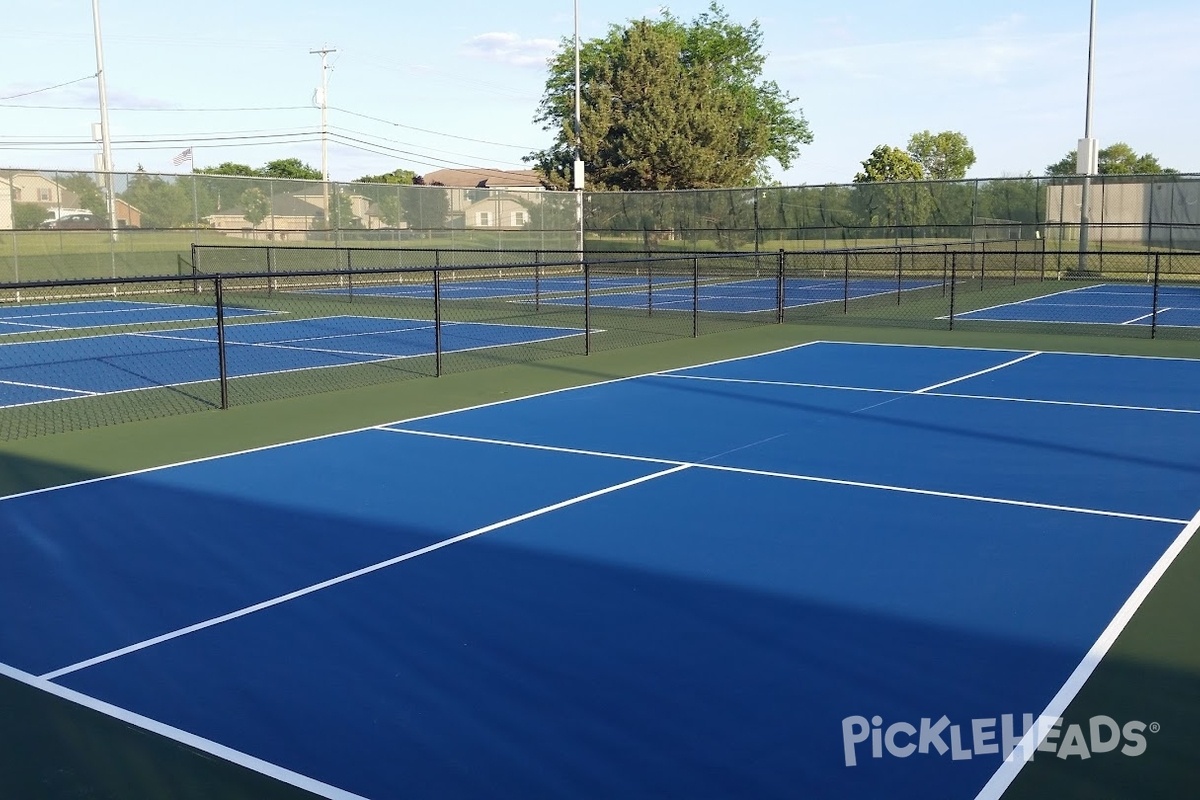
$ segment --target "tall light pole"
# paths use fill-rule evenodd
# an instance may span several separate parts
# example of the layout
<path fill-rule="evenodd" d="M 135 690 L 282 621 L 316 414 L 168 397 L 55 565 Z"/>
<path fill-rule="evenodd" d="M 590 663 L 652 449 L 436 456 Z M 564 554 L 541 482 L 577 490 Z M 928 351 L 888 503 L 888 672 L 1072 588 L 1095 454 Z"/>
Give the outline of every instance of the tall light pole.
<path fill-rule="evenodd" d="M 99 7 L 99 0 L 92 0 L 92 6 L 99 100 L 100 108 L 100 126 L 106 201 L 110 228 L 114 237 L 117 226 L 113 179 L 113 168 L 103 53 Z"/>
<path fill-rule="evenodd" d="M 1094 88 L 1093 83 L 1097 0 L 1091 0 L 1090 11 L 1086 101 L 1084 138 L 1080 140 L 1077 157 L 1077 172 L 1084 175 L 1081 188 L 1080 250 L 1078 268 L 1081 273 L 1086 271 L 1089 245 L 1090 203 L 1091 176 L 1098 173 L 1098 143 L 1092 136 L 1092 113 Z"/>
<path fill-rule="evenodd" d="M 328 161 L 328 125 L 327 116 L 328 104 L 327 100 L 328 84 L 328 55 L 338 51 L 330 48 L 326 48 L 310 50 L 310 54 L 319 54 L 321 58 L 321 85 L 319 91 L 318 104 L 321 111 L 321 151 L 324 209 L 326 216 L 326 225 L 330 225 L 329 190 L 330 177 Z"/>
<path fill-rule="evenodd" d="M 579 15 L 579 1 L 574 1 L 574 135 L 575 155 L 573 167 L 573 183 L 577 199 L 578 247 L 579 259 L 583 260 L 584 246 L 583 194 L 585 186 L 584 164 L 582 157 L 581 126 L 581 79 L 580 56 Z"/>

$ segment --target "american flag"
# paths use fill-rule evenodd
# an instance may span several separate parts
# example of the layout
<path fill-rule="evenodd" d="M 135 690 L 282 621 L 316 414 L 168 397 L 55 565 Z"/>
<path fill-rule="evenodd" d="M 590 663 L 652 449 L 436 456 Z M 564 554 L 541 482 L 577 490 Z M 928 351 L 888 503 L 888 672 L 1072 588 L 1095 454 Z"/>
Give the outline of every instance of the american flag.
<path fill-rule="evenodd" d="M 173 164 L 177 166 L 183 163 L 183 162 L 191 160 L 193 156 L 193 149 L 189 147 L 173 158 Z"/>

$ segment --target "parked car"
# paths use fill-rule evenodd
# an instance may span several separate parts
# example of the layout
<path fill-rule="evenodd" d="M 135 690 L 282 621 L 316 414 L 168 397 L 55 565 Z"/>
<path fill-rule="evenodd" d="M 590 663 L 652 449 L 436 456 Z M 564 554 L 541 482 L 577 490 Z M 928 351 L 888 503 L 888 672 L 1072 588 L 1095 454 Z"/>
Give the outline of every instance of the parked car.
<path fill-rule="evenodd" d="M 92 213 L 74 213 L 65 215 L 57 219 L 48 220 L 39 224 L 39 229 L 50 229 L 61 230 L 72 229 L 79 230 L 83 229 L 90 230 L 101 229 L 107 227 L 104 219 Z"/>

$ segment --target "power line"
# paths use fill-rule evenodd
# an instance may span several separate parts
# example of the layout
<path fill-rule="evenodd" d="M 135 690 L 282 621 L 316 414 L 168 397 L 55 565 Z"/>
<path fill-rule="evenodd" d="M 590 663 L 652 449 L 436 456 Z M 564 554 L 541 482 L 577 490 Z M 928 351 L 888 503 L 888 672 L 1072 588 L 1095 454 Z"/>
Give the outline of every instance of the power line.
<path fill-rule="evenodd" d="M 507 144 L 446 133 L 407 125 L 345 109 L 340 107 L 329 106 L 333 110 L 353 116 L 397 127 L 449 138 L 489 145 L 529 151 L 537 148 L 518 145 Z"/>
<path fill-rule="evenodd" d="M 0 97 L 0 101 L 6 100 L 10 100 L 46 92 L 92 79 L 96 77 L 95 72 L 93 74 L 62 83 L 47 87 L 3 97 Z"/>

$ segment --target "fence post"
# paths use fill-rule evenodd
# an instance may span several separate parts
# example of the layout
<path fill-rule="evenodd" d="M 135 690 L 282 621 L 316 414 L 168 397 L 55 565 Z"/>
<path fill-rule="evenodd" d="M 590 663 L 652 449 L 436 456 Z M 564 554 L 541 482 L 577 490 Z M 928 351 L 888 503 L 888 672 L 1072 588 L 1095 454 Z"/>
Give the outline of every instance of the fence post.
<path fill-rule="evenodd" d="M 956 280 L 956 269 L 957 253 L 953 253 L 950 258 L 950 296 L 949 319 L 949 329 L 953 331 L 955 308 Z"/>
<path fill-rule="evenodd" d="M 983 244 L 985 245 L 981 247 L 980 262 L 980 290 L 982 293 L 985 289 L 986 251 L 986 243 Z"/>
<path fill-rule="evenodd" d="M 652 264 L 653 256 L 647 261 L 647 310 L 648 316 L 652 315 L 653 292 L 652 281 Z"/>
<path fill-rule="evenodd" d="M 198 273 L 199 273 L 197 256 L 198 254 L 198 249 L 196 243 L 191 243 L 191 259 L 192 257 L 191 267 L 193 278 L 193 294 L 199 294 L 200 290 L 199 288 Z M 14 242 L 16 241 L 16 237 L 14 235 Z"/>
<path fill-rule="evenodd" d="M 692 327 L 692 334 L 693 338 L 698 337 L 698 301 L 699 297 L 698 264 L 698 258 L 692 255 L 692 298 L 693 302 Z"/>
<path fill-rule="evenodd" d="M 903 251 L 899 248 L 897 248 L 896 270 L 897 286 L 896 300 L 898 307 L 901 303 L 902 285 Z"/>
<path fill-rule="evenodd" d="M 777 283 L 777 323 L 782 324 L 785 320 L 786 296 L 786 252 L 784 248 L 780 248 L 778 256 Z"/>
<path fill-rule="evenodd" d="M 1159 291 L 1160 279 L 1160 254 L 1156 253 L 1154 257 L 1154 269 L 1150 335 L 1153 340 L 1156 336 Z"/>
<path fill-rule="evenodd" d="M 353 303 L 353 288 L 352 255 L 352 251 L 347 248 L 346 253 L 347 292 L 348 292 L 349 303 Z"/>
<path fill-rule="evenodd" d="M 442 346 L 441 335 L 442 331 L 440 293 L 440 268 L 435 266 L 433 277 L 434 324 L 435 366 L 435 377 L 440 377 L 442 373 Z"/>
<path fill-rule="evenodd" d="M 849 283 L 849 273 L 850 253 L 848 250 L 844 252 L 843 283 L 843 313 L 848 315 Z"/>
<path fill-rule="evenodd" d="M 948 267 L 949 255 L 949 245 L 943 245 L 943 282 L 942 280 L 943 297 L 945 297 L 947 293 Z"/>
<path fill-rule="evenodd" d="M 585 257 L 583 260 L 584 284 L 584 313 L 585 335 L 584 339 L 585 347 L 585 355 L 590 355 L 591 349 L 591 331 L 590 316 L 591 306 L 590 283 L 590 261 Z"/>
<path fill-rule="evenodd" d="M 540 310 L 540 267 L 541 251 L 535 251 L 534 256 L 535 309 L 535 311 Z"/>
<path fill-rule="evenodd" d="M 217 274 L 214 278 L 218 357 L 220 396 L 220 408 L 224 410 L 229 408 L 228 397 L 228 383 L 224 315 L 223 282 L 221 274 Z"/>
<path fill-rule="evenodd" d="M 1018 254 L 1019 240 L 1014 240 L 1013 255 L 1013 280 L 1012 285 L 1017 285 L 1018 279 Z"/>
<path fill-rule="evenodd" d="M 266 271 L 268 276 L 267 281 L 267 293 L 269 297 L 273 293 L 274 283 L 273 273 L 274 271 L 274 248 L 268 248 L 267 253 L 267 260 Z"/>

